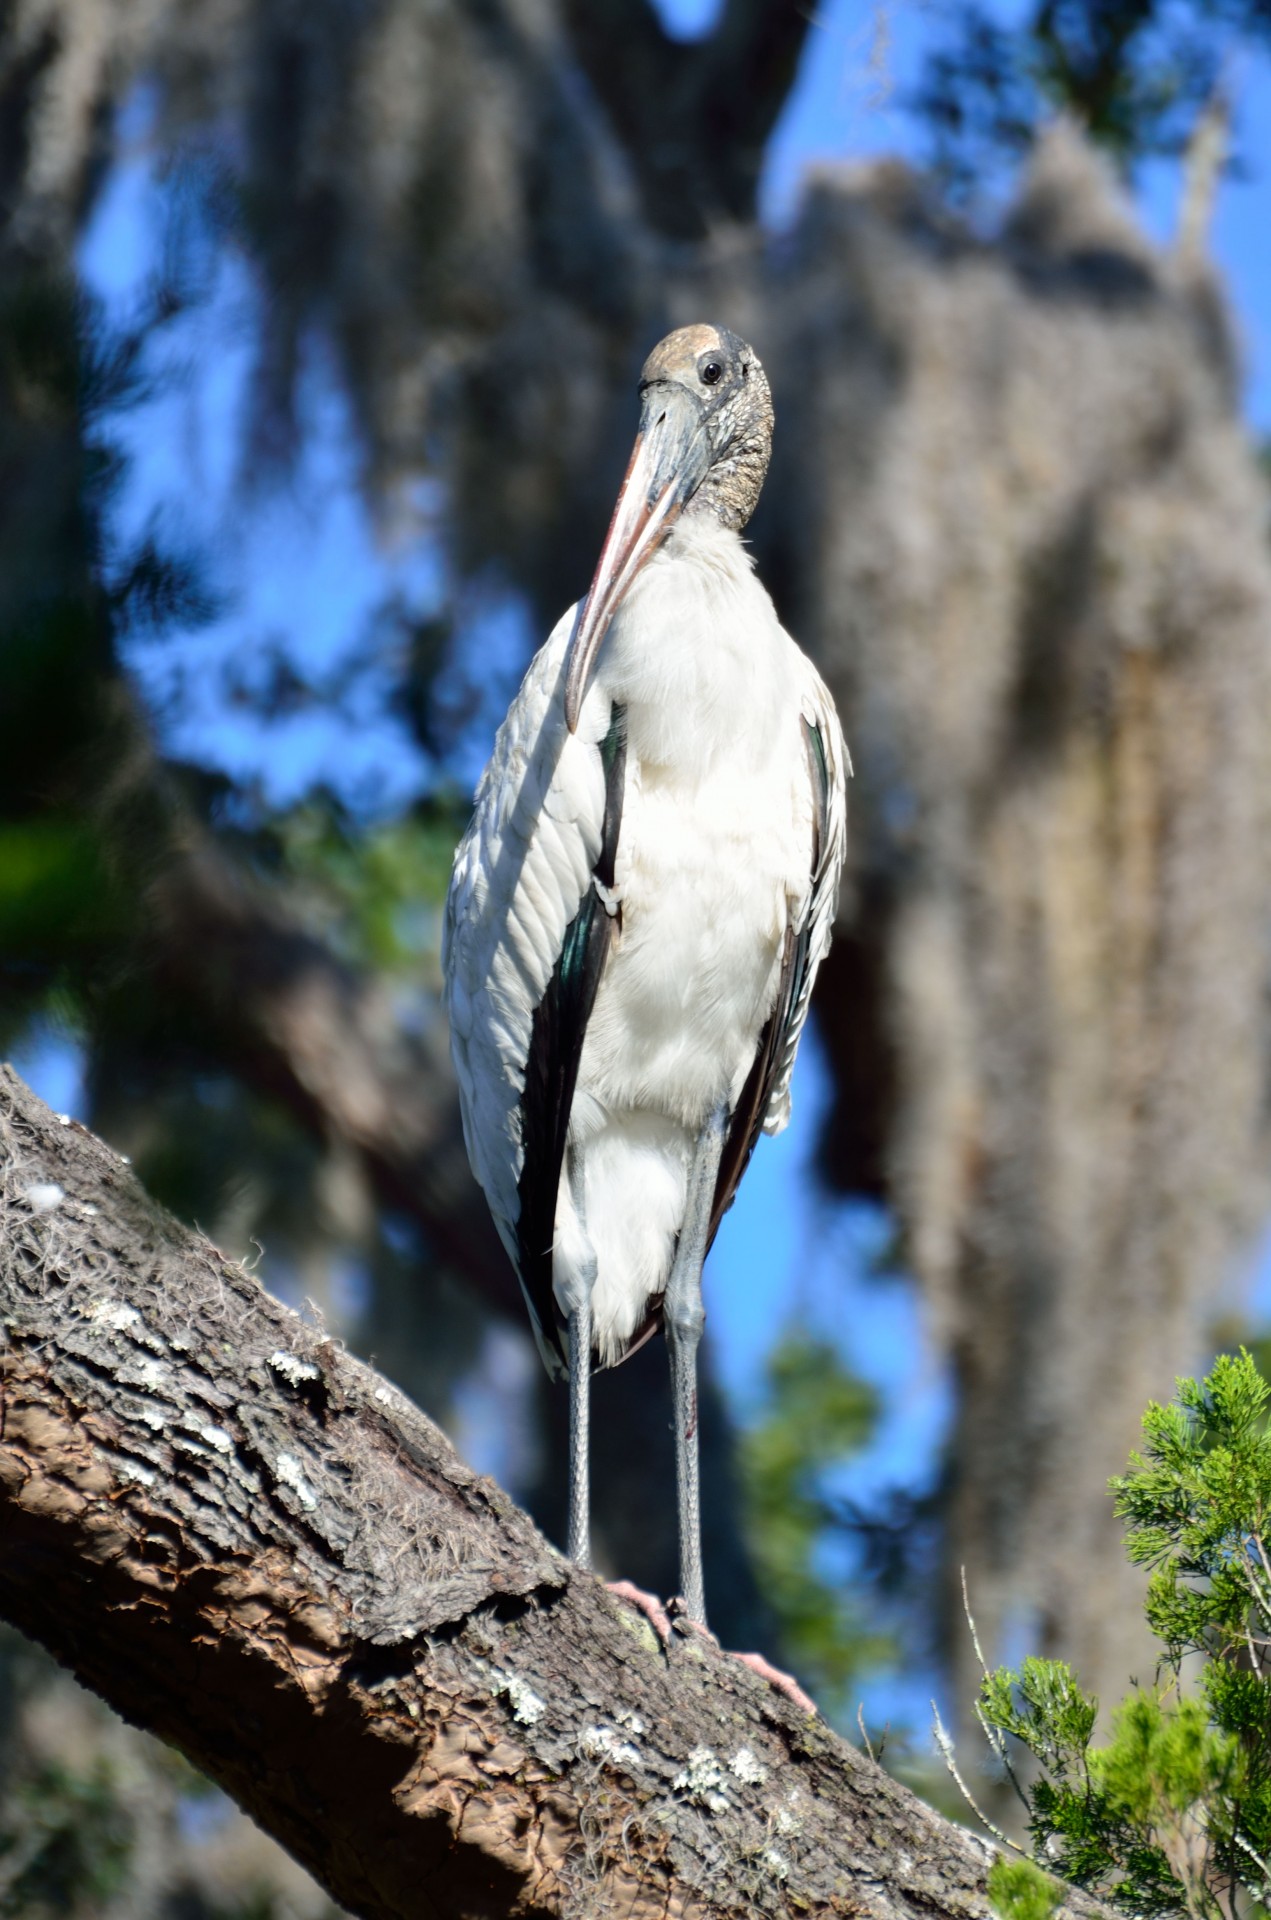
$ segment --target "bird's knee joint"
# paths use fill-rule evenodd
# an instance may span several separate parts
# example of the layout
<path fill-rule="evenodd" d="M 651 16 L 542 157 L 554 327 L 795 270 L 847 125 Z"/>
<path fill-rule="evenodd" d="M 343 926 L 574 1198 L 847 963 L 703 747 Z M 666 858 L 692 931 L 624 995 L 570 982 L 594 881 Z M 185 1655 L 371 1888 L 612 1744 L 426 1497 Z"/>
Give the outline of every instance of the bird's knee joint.
<path fill-rule="evenodd" d="M 705 1323 L 705 1310 L 700 1300 L 675 1298 L 668 1296 L 664 1305 L 664 1316 L 668 1337 L 687 1343 L 695 1343 L 700 1339 Z"/>
<path fill-rule="evenodd" d="M 597 1275 L 597 1263 L 594 1255 L 589 1259 L 578 1263 L 565 1281 L 556 1285 L 554 1289 L 558 1305 L 568 1319 L 588 1309 Z"/>

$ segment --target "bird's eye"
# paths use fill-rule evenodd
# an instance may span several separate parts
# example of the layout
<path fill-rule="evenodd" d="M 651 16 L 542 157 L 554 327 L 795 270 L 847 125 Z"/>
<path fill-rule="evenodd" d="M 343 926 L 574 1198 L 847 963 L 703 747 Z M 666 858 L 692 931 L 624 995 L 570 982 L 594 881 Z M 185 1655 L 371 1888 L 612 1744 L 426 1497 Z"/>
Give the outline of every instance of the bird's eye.
<path fill-rule="evenodd" d="M 710 360 L 700 368 L 700 377 L 705 385 L 715 385 L 721 378 L 724 370 L 722 364 L 717 361 Z"/>

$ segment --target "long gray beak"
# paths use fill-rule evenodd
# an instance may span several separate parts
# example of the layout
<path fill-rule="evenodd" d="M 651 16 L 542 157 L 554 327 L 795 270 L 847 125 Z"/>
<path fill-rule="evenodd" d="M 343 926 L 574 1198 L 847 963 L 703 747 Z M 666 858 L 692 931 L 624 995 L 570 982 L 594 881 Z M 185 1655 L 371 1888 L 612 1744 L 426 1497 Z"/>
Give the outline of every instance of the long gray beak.
<path fill-rule="evenodd" d="M 599 648 L 618 608 L 640 569 L 652 556 L 709 470 L 711 453 L 701 407 L 692 394 L 676 382 L 657 382 L 644 391 L 640 429 L 586 601 L 571 640 L 565 682 L 565 712 L 569 732 L 574 733 Z"/>

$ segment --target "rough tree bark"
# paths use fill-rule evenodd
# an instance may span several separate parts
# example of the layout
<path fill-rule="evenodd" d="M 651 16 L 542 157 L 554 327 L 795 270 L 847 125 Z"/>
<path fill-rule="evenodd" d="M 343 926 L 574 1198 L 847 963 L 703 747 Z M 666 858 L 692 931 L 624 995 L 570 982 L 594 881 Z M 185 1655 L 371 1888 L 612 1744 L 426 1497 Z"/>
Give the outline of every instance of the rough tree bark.
<path fill-rule="evenodd" d="M 984 1915 L 989 1847 L 939 1816 L 757 1677 L 695 1636 L 662 1647 L 647 1624 L 556 1553 L 491 1482 L 469 1471 L 436 1428 L 387 1383 L 267 1294 L 259 1281 L 153 1205 L 119 1156 L 76 1123 L 58 1119 L 6 1068 L 0 1070 L 0 1610 L 121 1711 L 181 1747 L 358 1915 Z"/>

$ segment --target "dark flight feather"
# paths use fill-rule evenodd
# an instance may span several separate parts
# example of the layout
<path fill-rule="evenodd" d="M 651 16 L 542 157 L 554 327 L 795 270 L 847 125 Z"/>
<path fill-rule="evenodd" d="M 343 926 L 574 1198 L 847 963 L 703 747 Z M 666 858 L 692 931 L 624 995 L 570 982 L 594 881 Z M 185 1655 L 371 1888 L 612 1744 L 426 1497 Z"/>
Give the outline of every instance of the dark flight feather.
<path fill-rule="evenodd" d="M 531 1309 L 544 1336 L 567 1363 L 552 1293 L 552 1256 L 557 1198 L 567 1141 L 568 1126 L 583 1044 L 613 933 L 620 924 L 621 910 L 611 916 L 593 883 L 566 931 L 554 971 L 533 1018 L 521 1106 L 523 1164 L 517 1191 L 520 1204 L 517 1228 L 521 1280 Z M 626 744 L 623 708 L 615 704 L 606 736 L 599 749 L 605 774 L 605 806 L 600 850 L 592 877 L 607 889 L 613 888 L 625 776 Z"/>
<path fill-rule="evenodd" d="M 819 727 L 803 718 L 804 743 L 815 801 L 811 855 L 812 891 L 800 929 L 787 928 L 775 1006 L 761 1033 L 754 1061 L 730 1120 L 715 1189 L 708 1246 L 712 1244 L 723 1216 L 731 1204 L 758 1141 L 789 1043 L 805 1016 L 809 947 L 818 891 L 825 883 L 824 853 L 828 845 L 830 798 L 829 774 L 824 742 Z"/>

